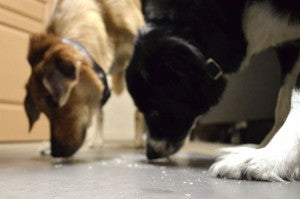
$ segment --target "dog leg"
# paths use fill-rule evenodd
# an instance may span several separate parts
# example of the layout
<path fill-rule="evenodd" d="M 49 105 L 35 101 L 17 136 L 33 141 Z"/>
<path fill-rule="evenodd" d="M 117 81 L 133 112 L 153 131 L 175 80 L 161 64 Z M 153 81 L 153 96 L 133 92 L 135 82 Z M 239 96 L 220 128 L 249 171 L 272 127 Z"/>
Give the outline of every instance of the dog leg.
<path fill-rule="evenodd" d="M 117 72 L 113 74 L 112 75 L 112 90 L 118 95 L 120 95 L 122 92 L 124 88 L 124 72 L 122 71 L 118 72 Z"/>
<path fill-rule="evenodd" d="M 212 165 L 210 169 L 211 174 L 215 176 L 236 179 L 251 179 L 271 181 L 298 180 L 300 179 L 300 106 L 300 76 L 299 72 L 300 64 L 300 58 L 298 57 L 290 74 L 286 77 L 285 82 L 286 85 L 282 87 L 281 94 L 282 94 L 281 98 L 285 97 L 289 99 L 287 104 L 290 104 L 290 109 L 288 109 L 288 115 L 284 123 L 278 130 L 275 135 L 265 147 L 258 149 L 244 147 L 240 148 L 234 148 L 234 150 L 227 149 L 225 152 L 230 153 L 219 158 L 217 162 Z M 291 86 L 288 85 L 295 85 L 294 89 L 289 89 Z M 289 95 L 283 95 L 285 94 L 292 93 Z"/>
<path fill-rule="evenodd" d="M 299 45 L 299 41 L 295 41 L 288 42 L 284 45 L 280 46 L 276 49 L 278 57 L 281 67 L 281 73 L 283 85 L 281 86 L 278 97 L 277 104 L 275 112 L 275 122 L 273 127 L 269 134 L 265 138 L 261 143 L 260 148 L 266 146 L 272 138 L 284 123 L 288 115 L 289 111 L 290 103 L 290 99 L 285 96 L 291 96 L 291 92 L 295 84 L 297 76 L 292 74 L 298 74 L 299 69 L 297 67 L 293 67 L 295 62 L 296 62 L 298 57 Z M 293 70 L 288 74 L 287 74 L 289 70 Z"/>
<path fill-rule="evenodd" d="M 291 78 L 287 78 L 285 83 L 284 84 L 280 89 L 278 96 L 276 108 L 275 113 L 275 121 L 274 125 L 272 129 L 260 144 L 260 147 L 264 147 L 265 146 L 269 143 L 272 138 L 284 123 L 284 122 L 286 119 L 287 118 L 290 105 L 290 99 L 289 99 L 285 96 L 290 96 L 292 88 L 290 87 L 294 84 L 293 83 L 289 81 L 295 81 Z"/>
<path fill-rule="evenodd" d="M 88 129 L 86 139 L 83 148 L 92 149 L 98 149 L 102 147 L 103 145 L 103 114 L 102 110 L 98 110 L 94 113 L 91 125 Z"/>
<path fill-rule="evenodd" d="M 96 119 L 97 117 L 96 124 L 96 130 L 94 134 L 94 142 L 92 146 L 90 147 L 95 148 L 100 148 L 102 147 L 104 143 L 103 132 L 103 118 L 104 120 L 103 115 L 104 117 L 103 112 L 102 110 L 98 111 L 97 110 Z"/>
<path fill-rule="evenodd" d="M 135 136 L 134 141 L 136 149 L 137 148 L 143 148 L 145 145 L 146 125 L 143 114 L 137 110 L 136 109 L 135 116 Z"/>
<path fill-rule="evenodd" d="M 45 141 L 40 145 L 39 149 L 40 148 L 39 150 L 41 155 L 44 156 L 51 156 L 51 152 L 50 141 Z"/>
<path fill-rule="evenodd" d="M 284 124 L 266 147 L 260 149 L 246 148 L 224 156 L 219 159 L 220 160 L 211 166 L 210 171 L 214 176 L 238 179 L 251 179 L 271 181 L 295 180 L 300 179 L 300 102 L 300 90 L 294 88 L 292 95 L 292 99 L 291 110 Z"/>

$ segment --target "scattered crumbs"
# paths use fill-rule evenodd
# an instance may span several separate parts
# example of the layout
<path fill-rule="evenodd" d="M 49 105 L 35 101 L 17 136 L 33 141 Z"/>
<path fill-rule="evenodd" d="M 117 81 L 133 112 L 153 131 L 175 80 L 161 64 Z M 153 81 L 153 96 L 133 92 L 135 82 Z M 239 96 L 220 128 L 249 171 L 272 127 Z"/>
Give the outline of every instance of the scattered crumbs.
<path fill-rule="evenodd" d="M 102 164 L 100 165 L 106 166 L 107 164 L 108 163 L 104 161 L 100 163 Z"/>
<path fill-rule="evenodd" d="M 190 193 L 186 193 L 185 196 L 187 197 L 191 197 L 191 194 Z"/>
<path fill-rule="evenodd" d="M 164 171 L 163 169 L 162 174 L 167 177 L 168 176 L 165 170 Z"/>
<path fill-rule="evenodd" d="M 186 180 L 185 182 L 184 180 L 183 184 L 187 184 Z"/>
<path fill-rule="evenodd" d="M 188 184 L 192 185 L 195 183 L 191 182 Z"/>
<path fill-rule="evenodd" d="M 122 162 L 122 160 L 118 158 L 115 158 L 114 160 L 117 164 L 121 164 Z"/>
<path fill-rule="evenodd" d="M 55 164 L 54 167 L 57 168 L 61 168 L 62 166 L 62 164 Z"/>

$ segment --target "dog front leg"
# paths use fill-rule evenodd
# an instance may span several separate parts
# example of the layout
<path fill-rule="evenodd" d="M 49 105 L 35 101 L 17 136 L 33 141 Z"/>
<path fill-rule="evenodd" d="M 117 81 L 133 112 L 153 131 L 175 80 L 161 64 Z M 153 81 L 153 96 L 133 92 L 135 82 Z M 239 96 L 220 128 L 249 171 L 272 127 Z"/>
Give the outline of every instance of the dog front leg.
<path fill-rule="evenodd" d="M 84 146 L 83 148 L 92 149 L 98 149 L 102 147 L 103 145 L 103 111 L 101 110 L 96 110 L 93 116 L 91 125 L 88 129 Z"/>
<path fill-rule="evenodd" d="M 300 61 L 299 54 L 300 44 L 298 47 L 296 60 L 291 68 L 292 69 L 285 79 L 286 86 L 284 86 L 286 94 L 281 96 L 288 99 L 290 106 L 287 117 L 283 124 L 278 130 L 275 135 L 265 147 L 258 149 L 249 148 L 245 147 L 228 149 L 223 151 L 230 153 L 218 159 L 218 161 L 211 166 L 210 171 L 214 176 L 238 179 L 251 179 L 271 181 L 298 180 L 300 179 L 300 76 L 299 72 L 300 68 Z M 291 86 L 286 85 L 290 83 Z"/>
<path fill-rule="evenodd" d="M 300 75 L 299 78 L 299 86 L 294 89 L 292 93 L 291 109 L 285 122 L 267 146 L 260 149 L 246 148 L 241 148 L 240 150 L 224 156 L 209 169 L 214 176 L 238 179 L 251 179 L 271 181 L 296 180 L 300 179 L 300 104 Z"/>
<path fill-rule="evenodd" d="M 259 147 L 263 147 L 266 146 L 284 123 L 288 115 L 290 106 L 290 100 L 291 99 L 286 96 L 291 96 L 291 92 L 295 84 L 296 78 L 297 76 L 292 74 L 297 74 L 299 70 L 297 67 L 292 67 L 294 66 L 291 60 L 296 60 L 298 56 L 297 51 L 297 47 L 289 46 L 290 45 L 287 45 L 279 47 L 276 50 L 281 67 L 281 71 L 282 85 L 279 91 L 276 108 L 275 113 L 275 122 L 272 129 L 261 143 Z M 291 70 L 289 75 L 285 72 L 290 68 L 292 68 L 292 72 Z"/>
<path fill-rule="evenodd" d="M 39 150 L 41 155 L 44 156 L 51 156 L 51 150 L 50 141 L 45 141 L 40 145 Z"/>
<path fill-rule="evenodd" d="M 143 148 L 145 146 L 145 142 L 146 130 L 147 129 L 144 117 L 142 113 L 140 111 L 136 110 L 135 115 L 135 132 L 134 143 L 136 148 Z"/>

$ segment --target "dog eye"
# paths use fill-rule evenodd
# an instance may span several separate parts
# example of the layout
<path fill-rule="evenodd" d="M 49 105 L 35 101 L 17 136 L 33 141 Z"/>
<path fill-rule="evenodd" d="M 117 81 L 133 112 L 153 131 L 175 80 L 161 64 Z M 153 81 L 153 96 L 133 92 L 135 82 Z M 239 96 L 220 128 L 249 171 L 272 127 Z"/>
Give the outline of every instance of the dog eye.
<path fill-rule="evenodd" d="M 49 95 L 45 97 L 45 100 L 47 104 L 50 108 L 57 108 L 58 106 L 57 102 L 54 101 L 52 97 L 52 96 Z"/>

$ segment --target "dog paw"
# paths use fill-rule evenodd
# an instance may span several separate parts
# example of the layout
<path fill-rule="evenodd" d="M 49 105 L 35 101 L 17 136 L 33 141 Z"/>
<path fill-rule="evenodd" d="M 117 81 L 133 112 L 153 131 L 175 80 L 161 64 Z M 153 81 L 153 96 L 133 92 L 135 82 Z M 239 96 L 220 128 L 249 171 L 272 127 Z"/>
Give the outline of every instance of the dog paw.
<path fill-rule="evenodd" d="M 44 156 L 51 156 L 51 149 L 50 144 L 47 140 L 47 142 L 44 142 L 40 145 L 39 150 L 41 155 Z"/>
<path fill-rule="evenodd" d="M 218 149 L 216 150 L 222 154 L 236 153 L 240 153 L 244 151 L 245 152 L 258 148 L 258 145 L 252 144 L 247 144 L 238 146 L 230 147 L 226 147 Z"/>
<path fill-rule="evenodd" d="M 90 140 L 92 141 L 86 143 L 86 147 L 83 147 L 91 150 L 96 150 L 102 148 L 104 144 L 104 143 L 103 139 L 98 139 L 96 140 L 92 140 L 94 141 Z"/>
<path fill-rule="evenodd" d="M 295 158 L 289 157 L 289 154 L 271 150 L 264 148 L 260 149 L 241 147 L 243 148 L 234 148 L 226 150 L 226 152 L 231 152 L 231 153 L 220 157 L 210 168 L 210 172 L 213 176 L 234 179 L 262 180 L 265 181 L 283 181 L 290 180 L 288 181 L 299 179 L 300 169 L 299 162 Z"/>
<path fill-rule="evenodd" d="M 146 147 L 146 133 L 143 133 L 143 135 L 139 137 L 136 137 L 134 140 L 134 147 L 138 149 L 142 149 Z"/>

